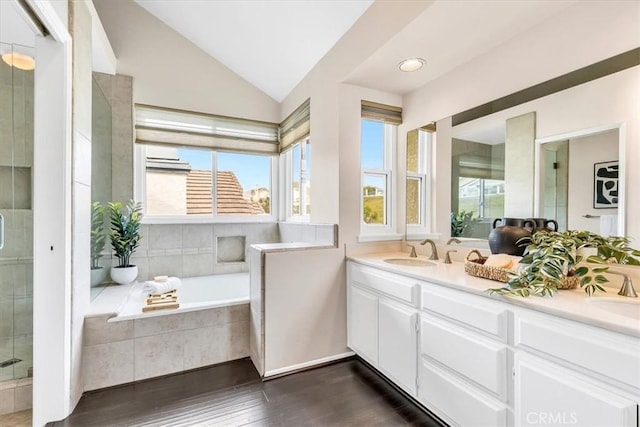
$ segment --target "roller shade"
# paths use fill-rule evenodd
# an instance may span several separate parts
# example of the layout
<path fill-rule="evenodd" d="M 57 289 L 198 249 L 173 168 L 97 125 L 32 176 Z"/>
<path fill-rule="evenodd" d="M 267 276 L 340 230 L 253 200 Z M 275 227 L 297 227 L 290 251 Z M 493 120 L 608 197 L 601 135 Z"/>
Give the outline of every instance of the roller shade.
<path fill-rule="evenodd" d="M 364 100 L 361 100 L 361 117 L 365 119 L 379 121 L 396 125 L 402 124 L 402 108 L 373 102 Z"/>
<path fill-rule="evenodd" d="M 278 124 L 221 116 L 136 104 L 135 109 L 135 121 L 136 143 L 158 144 L 162 145 L 202 147 L 227 151 L 253 152 L 269 154 L 278 153 Z"/>
<path fill-rule="evenodd" d="M 310 99 L 308 99 L 288 116 L 279 126 L 280 152 L 284 151 L 294 143 L 309 135 L 310 133 Z"/>

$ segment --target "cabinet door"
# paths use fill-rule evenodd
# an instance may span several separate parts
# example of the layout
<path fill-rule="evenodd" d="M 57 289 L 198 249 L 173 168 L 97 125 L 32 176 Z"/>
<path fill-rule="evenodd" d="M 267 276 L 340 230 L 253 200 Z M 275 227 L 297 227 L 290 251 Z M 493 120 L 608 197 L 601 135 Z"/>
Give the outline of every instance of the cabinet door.
<path fill-rule="evenodd" d="M 632 401 L 610 391 L 593 380 L 588 379 L 565 368 L 537 358 L 517 352 L 514 361 L 515 385 L 515 426 L 544 425 L 578 425 L 582 427 L 637 427 L 637 405 Z"/>
<path fill-rule="evenodd" d="M 348 311 L 349 324 L 348 327 L 348 346 L 364 359 L 375 366 L 378 366 L 378 297 L 355 286 L 350 286 L 350 297 Z"/>
<path fill-rule="evenodd" d="M 379 368 L 400 386 L 411 394 L 416 395 L 417 363 L 417 334 L 416 327 L 417 315 L 416 311 L 405 308 L 381 298 L 379 305 Z"/>

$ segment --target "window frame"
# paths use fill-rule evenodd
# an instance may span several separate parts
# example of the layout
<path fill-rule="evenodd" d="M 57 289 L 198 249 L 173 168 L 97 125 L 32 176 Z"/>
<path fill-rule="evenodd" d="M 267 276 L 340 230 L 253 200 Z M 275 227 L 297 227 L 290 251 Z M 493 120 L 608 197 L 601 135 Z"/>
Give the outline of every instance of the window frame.
<path fill-rule="evenodd" d="M 359 198 L 359 213 L 360 233 L 358 237 L 359 242 L 391 240 L 401 240 L 403 235 L 396 232 L 396 217 L 397 195 L 394 189 L 396 174 L 396 154 L 398 126 L 390 123 L 382 122 L 384 126 L 383 139 L 383 169 L 362 168 L 362 127 L 363 121 L 376 121 L 369 118 L 362 117 L 360 120 L 360 175 Z M 385 220 L 385 224 L 369 224 L 364 222 L 364 197 L 363 193 L 365 178 L 366 175 L 376 175 L 384 177 L 386 185 L 385 200 L 384 204 L 385 208 L 384 216 Z"/>
<path fill-rule="evenodd" d="M 422 238 L 433 237 L 432 228 L 432 193 L 433 155 L 432 151 L 434 146 L 435 133 L 427 131 L 422 129 L 418 129 L 418 172 L 412 172 L 406 171 L 406 178 L 419 180 L 420 185 L 418 206 L 420 210 L 419 215 L 419 223 L 415 224 L 406 224 L 407 236 L 408 241 Z M 406 211 L 405 213 L 405 223 L 406 221 Z"/>
<path fill-rule="evenodd" d="M 308 153 L 311 150 L 310 137 L 306 136 L 287 147 L 286 151 L 281 154 L 281 181 L 282 185 L 280 189 L 283 196 L 283 204 L 281 207 L 283 214 L 282 219 L 288 222 L 302 222 L 307 223 L 311 221 L 311 214 L 293 214 L 293 152 L 296 146 L 300 146 L 301 154 L 300 170 L 303 171 L 302 151 L 307 155 L 303 161 L 308 162 Z M 305 206 L 309 197 L 306 193 L 306 186 L 304 186 L 301 172 L 300 199 L 300 210 Z M 311 182 L 310 175 L 310 163 L 305 170 L 306 178 L 304 182 Z"/>
<path fill-rule="evenodd" d="M 222 152 L 249 155 L 256 155 L 270 157 L 270 213 L 258 215 L 217 215 L 217 180 L 212 178 L 212 215 L 190 215 L 178 216 L 164 215 L 150 216 L 146 214 L 146 144 L 135 144 L 134 151 L 134 199 L 141 202 L 143 215 L 142 224 L 204 224 L 227 223 L 272 223 L 277 222 L 278 214 L 278 156 L 238 151 L 216 150 L 205 147 L 182 146 L 175 146 L 179 148 L 196 149 L 210 152 L 212 157 L 212 176 L 217 172 L 217 153 Z"/>

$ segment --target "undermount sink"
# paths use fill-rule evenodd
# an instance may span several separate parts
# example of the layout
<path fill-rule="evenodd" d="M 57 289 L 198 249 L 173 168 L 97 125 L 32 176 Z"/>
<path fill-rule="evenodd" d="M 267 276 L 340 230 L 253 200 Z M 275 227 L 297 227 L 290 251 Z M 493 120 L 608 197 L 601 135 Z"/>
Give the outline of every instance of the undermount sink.
<path fill-rule="evenodd" d="M 592 304 L 601 309 L 615 314 L 634 319 L 640 320 L 640 300 L 628 298 L 628 299 L 601 297 L 588 298 L 588 303 Z"/>
<path fill-rule="evenodd" d="M 389 259 L 384 259 L 384 262 L 397 265 L 423 267 L 437 265 L 430 261 L 420 259 L 412 258 L 391 258 Z"/>

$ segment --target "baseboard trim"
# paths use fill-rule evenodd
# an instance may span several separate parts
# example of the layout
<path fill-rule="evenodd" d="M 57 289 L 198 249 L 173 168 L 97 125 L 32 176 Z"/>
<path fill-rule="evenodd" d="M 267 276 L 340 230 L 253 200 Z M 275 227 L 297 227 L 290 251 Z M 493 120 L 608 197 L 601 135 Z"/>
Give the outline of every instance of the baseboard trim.
<path fill-rule="evenodd" d="M 347 352 L 322 358 L 286 367 L 273 370 L 265 371 L 263 378 L 265 380 L 277 378 L 283 376 L 292 374 L 306 370 L 323 366 L 334 363 L 341 360 L 351 358 L 355 356 L 354 352 L 350 351 Z"/>

